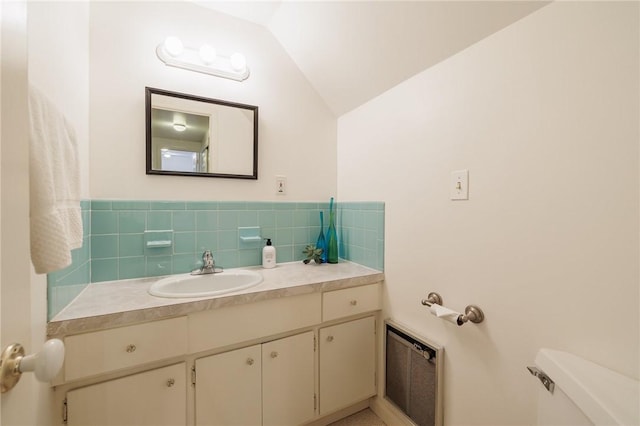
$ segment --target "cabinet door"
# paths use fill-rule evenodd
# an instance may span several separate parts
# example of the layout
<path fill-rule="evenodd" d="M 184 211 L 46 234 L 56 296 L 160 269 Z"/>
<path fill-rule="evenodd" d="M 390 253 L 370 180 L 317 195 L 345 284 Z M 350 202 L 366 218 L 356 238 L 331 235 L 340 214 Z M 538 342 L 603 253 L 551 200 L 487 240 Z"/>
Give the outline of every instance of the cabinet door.
<path fill-rule="evenodd" d="M 178 364 L 101 383 L 74 390 L 67 393 L 68 426 L 104 425 L 123 426 L 127 425 L 136 426 L 158 426 L 162 425 L 173 426 L 186 424 L 186 370 L 185 363 Z"/>
<path fill-rule="evenodd" d="M 337 325 L 320 329 L 319 335 L 320 343 L 319 351 L 320 409 L 320 415 L 327 414 L 362 400 L 375 394 L 376 390 L 375 379 L 375 320 L 373 316 Z"/>
<path fill-rule="evenodd" d="M 261 385 L 261 345 L 253 346 L 207 357 L 196 360 L 196 383 L 195 396 L 196 404 L 195 415 L 196 425 L 225 425 L 252 426 L 261 424 L 262 410 Z"/>
<path fill-rule="evenodd" d="M 314 405 L 314 333 L 310 331 L 304 333 L 263 344 L 262 353 L 263 382 L 262 386 L 263 394 L 263 426 L 292 426 L 301 424 L 313 418 L 315 410 Z"/>

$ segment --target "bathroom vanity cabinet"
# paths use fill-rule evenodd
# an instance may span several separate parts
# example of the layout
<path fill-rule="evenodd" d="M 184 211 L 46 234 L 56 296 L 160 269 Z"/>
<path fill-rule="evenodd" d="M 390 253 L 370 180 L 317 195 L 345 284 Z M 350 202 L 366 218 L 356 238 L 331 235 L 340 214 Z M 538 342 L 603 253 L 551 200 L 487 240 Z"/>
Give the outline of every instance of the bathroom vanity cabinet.
<path fill-rule="evenodd" d="M 61 377 L 57 381 L 56 393 L 65 401 L 66 418 L 69 425 L 99 424 L 104 425 L 298 425 L 308 423 L 363 401 L 376 394 L 376 324 L 380 302 L 381 282 L 347 288 L 280 297 L 199 311 L 171 318 L 65 336 L 67 356 Z"/>

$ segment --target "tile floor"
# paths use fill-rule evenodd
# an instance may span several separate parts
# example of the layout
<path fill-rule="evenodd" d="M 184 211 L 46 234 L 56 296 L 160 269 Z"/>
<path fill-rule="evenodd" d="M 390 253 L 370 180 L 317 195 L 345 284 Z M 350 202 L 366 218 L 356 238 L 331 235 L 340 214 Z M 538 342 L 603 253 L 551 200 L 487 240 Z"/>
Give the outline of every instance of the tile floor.
<path fill-rule="evenodd" d="M 347 417 L 336 422 L 330 424 L 329 426 L 385 426 L 387 425 L 368 408 Z"/>

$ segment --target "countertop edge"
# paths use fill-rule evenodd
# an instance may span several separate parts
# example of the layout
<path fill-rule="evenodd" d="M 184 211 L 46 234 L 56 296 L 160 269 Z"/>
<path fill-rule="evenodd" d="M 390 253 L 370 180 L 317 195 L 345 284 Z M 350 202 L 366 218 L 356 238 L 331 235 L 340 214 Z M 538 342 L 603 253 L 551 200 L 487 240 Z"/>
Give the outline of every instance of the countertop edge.
<path fill-rule="evenodd" d="M 206 310 L 257 302 L 274 299 L 361 286 L 384 281 L 384 272 L 373 270 L 360 275 L 350 276 L 311 283 L 297 284 L 266 290 L 227 295 L 211 298 L 193 300 L 177 299 L 175 303 L 159 306 L 127 310 L 99 315 L 53 321 L 47 323 L 47 336 L 52 338 L 81 333 L 113 328 L 186 315 Z"/>

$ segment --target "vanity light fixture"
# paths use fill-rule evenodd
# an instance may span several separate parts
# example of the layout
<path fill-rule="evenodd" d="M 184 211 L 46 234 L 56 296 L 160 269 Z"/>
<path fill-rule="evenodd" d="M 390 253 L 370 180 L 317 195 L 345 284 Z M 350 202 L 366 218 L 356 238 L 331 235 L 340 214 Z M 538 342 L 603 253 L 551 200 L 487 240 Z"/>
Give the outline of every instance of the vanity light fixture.
<path fill-rule="evenodd" d="M 203 44 L 200 48 L 193 48 L 183 45 L 179 38 L 171 36 L 165 39 L 165 41 L 157 46 L 156 51 L 158 58 L 168 66 L 171 66 L 221 77 L 239 81 L 243 81 L 249 77 L 249 70 L 246 63 L 246 58 L 241 53 L 235 53 L 228 57 L 220 54 L 211 46 L 207 44 Z"/>

